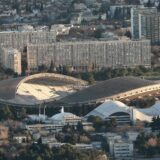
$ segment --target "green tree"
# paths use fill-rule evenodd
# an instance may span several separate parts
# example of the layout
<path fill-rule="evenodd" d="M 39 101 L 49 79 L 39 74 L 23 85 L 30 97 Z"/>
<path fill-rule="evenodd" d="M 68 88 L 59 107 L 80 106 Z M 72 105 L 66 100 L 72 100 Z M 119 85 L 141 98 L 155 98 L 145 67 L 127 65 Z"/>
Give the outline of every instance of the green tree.
<path fill-rule="evenodd" d="M 38 160 L 44 160 L 39 156 L 35 159 Z"/>
<path fill-rule="evenodd" d="M 53 63 L 53 60 L 51 60 L 51 62 L 50 67 L 48 71 L 51 73 L 54 72 L 55 67 Z"/>
<path fill-rule="evenodd" d="M 89 76 L 88 80 L 89 84 L 94 84 L 95 82 L 95 80 L 93 74 L 90 73 Z"/>
<path fill-rule="evenodd" d="M 117 126 L 117 120 L 115 118 L 111 118 L 109 122 L 110 126 L 113 128 Z"/>
<path fill-rule="evenodd" d="M 89 116 L 87 120 L 88 122 L 92 122 L 93 124 L 93 125 L 96 129 L 97 130 L 99 131 L 104 123 L 103 122 L 103 121 L 100 117 L 96 116 L 91 116 L 93 115 Z"/>
<path fill-rule="evenodd" d="M 95 29 L 94 36 L 96 38 L 101 38 L 102 36 L 103 30 L 101 29 L 97 29 L 96 31 Z"/>
<path fill-rule="evenodd" d="M 132 37 L 132 36 L 130 31 L 126 31 L 126 33 L 124 35 L 131 39 Z"/>
<path fill-rule="evenodd" d="M 14 73 L 14 71 L 12 69 L 8 68 L 5 70 L 5 74 L 9 75 L 13 75 Z"/>
<path fill-rule="evenodd" d="M 20 108 L 19 113 L 18 119 L 19 118 L 20 119 L 24 119 L 26 116 L 26 109 L 24 108 Z"/>
<path fill-rule="evenodd" d="M 21 61 L 22 67 L 22 76 L 25 76 L 26 74 L 27 67 L 27 63 L 26 59 L 22 59 L 22 63 Z"/>
<path fill-rule="evenodd" d="M 81 133 L 85 130 L 83 130 L 83 126 L 82 122 L 78 122 L 77 127 L 77 131 Z"/>
<path fill-rule="evenodd" d="M 39 66 L 38 69 L 39 72 L 46 72 L 47 70 L 47 66 L 43 64 Z"/>
<path fill-rule="evenodd" d="M 7 106 L 1 106 L 0 109 L 0 120 L 4 120 L 11 119 L 14 117 L 9 107 Z"/>

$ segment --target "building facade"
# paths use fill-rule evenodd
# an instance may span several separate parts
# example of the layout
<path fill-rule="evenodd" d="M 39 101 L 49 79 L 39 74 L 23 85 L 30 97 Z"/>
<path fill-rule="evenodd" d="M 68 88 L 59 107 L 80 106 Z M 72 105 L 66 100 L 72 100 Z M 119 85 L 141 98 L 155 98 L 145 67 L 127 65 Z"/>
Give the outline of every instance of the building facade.
<path fill-rule="evenodd" d="M 137 39 L 141 38 L 139 36 L 139 24 L 140 26 L 139 14 L 150 14 L 155 13 L 155 14 L 157 13 L 157 9 L 156 8 L 152 8 L 138 7 L 134 7 L 136 8 L 132 8 L 131 11 L 131 27 L 132 37 L 133 39 Z"/>
<path fill-rule="evenodd" d="M 39 31 L 27 31 L 21 32 L 15 31 L 10 31 L 8 32 L 0 32 L 0 45 L 2 45 L 6 47 L 6 48 L 10 47 L 15 48 L 19 50 L 23 51 L 24 47 L 26 47 L 28 43 L 37 44 L 48 43 L 52 43 L 56 41 L 56 34 L 55 32 Z"/>
<path fill-rule="evenodd" d="M 17 49 L 9 48 L 1 48 L 0 53 L 1 51 L 1 63 L 2 67 L 6 68 L 4 69 L 9 69 L 7 68 L 11 69 L 16 73 L 20 75 L 21 73 L 21 51 L 20 53 Z"/>
<path fill-rule="evenodd" d="M 107 134 L 106 132 L 106 137 L 109 148 L 109 152 L 111 156 L 112 156 L 116 159 L 121 160 L 133 160 L 134 147 L 133 142 L 126 138 L 122 137 L 123 136 L 115 133 L 109 132 Z"/>
<path fill-rule="evenodd" d="M 127 160 L 132 160 L 133 158 L 133 149 L 134 151 L 133 147 L 133 143 L 126 140 L 114 140 L 116 141 L 110 143 L 113 143 L 113 151 L 114 157 L 122 160 L 126 159 Z"/>
<path fill-rule="evenodd" d="M 151 43 L 154 44 L 160 44 L 160 14 L 139 14 L 139 38 L 142 39 L 142 38 L 151 40 Z"/>
<path fill-rule="evenodd" d="M 151 63 L 151 48 L 149 40 L 144 40 L 136 41 L 124 40 L 122 41 L 90 41 L 64 42 L 49 44 L 29 44 L 27 47 L 27 57 L 28 67 L 29 71 L 36 71 L 40 65 L 45 65 L 49 68 L 52 61 L 55 66 L 71 66 L 74 70 L 79 71 L 94 70 L 98 70 L 104 67 L 109 68 L 135 67 L 141 65 L 146 67 L 150 67 Z"/>
<path fill-rule="evenodd" d="M 113 19 L 123 20 L 126 19 L 130 19 L 131 13 L 131 8 L 135 8 L 137 6 L 135 5 L 114 5 L 110 6 L 110 18 Z"/>

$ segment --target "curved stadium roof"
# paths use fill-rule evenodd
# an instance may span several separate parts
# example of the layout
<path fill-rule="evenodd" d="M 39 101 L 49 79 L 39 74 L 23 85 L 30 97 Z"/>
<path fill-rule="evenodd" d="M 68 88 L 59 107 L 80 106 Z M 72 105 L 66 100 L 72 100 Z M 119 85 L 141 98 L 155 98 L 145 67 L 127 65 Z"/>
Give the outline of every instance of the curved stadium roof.
<path fill-rule="evenodd" d="M 112 114 L 119 113 L 128 113 L 134 121 L 135 120 L 146 121 L 151 122 L 153 116 L 156 116 L 152 112 L 153 107 L 146 109 L 140 110 L 136 108 L 132 107 L 130 107 L 118 101 L 106 100 L 108 101 L 106 101 L 102 104 L 87 114 L 85 117 L 86 118 L 92 115 L 93 116 L 97 116 L 103 119 L 105 119 L 109 118 Z M 147 114 L 144 112 L 148 110 L 150 110 L 150 114 Z M 156 113 L 159 115 L 160 115 L 160 112 Z"/>
<path fill-rule="evenodd" d="M 118 77 L 120 78 L 115 78 L 111 79 L 101 82 L 96 83 L 96 84 L 83 89 L 75 93 L 68 95 L 67 96 L 56 101 L 50 101 L 48 105 L 51 106 L 55 104 L 62 105 L 69 104 L 86 103 L 100 99 L 108 97 L 125 92 L 143 87 L 145 87 L 156 84 L 152 81 L 142 79 L 134 77 Z M 32 80 L 36 78 L 37 74 L 36 75 L 25 77 L 17 78 L 6 80 L 0 81 L 0 99 L 2 103 L 2 100 L 11 102 L 10 100 L 14 99 L 16 95 L 17 90 L 21 84 L 22 83 L 27 81 L 28 80 Z M 76 86 L 77 82 L 78 84 L 86 86 L 87 84 L 86 82 L 78 79 L 74 78 L 68 76 L 60 75 L 61 78 L 57 81 L 59 81 L 63 80 L 66 84 L 67 81 L 66 78 L 70 78 L 68 79 Z M 59 76 L 58 74 L 54 74 L 54 76 Z M 43 74 L 43 77 L 47 75 Z M 26 104 L 29 105 L 31 104 Z"/>
<path fill-rule="evenodd" d="M 160 114 L 160 101 L 157 102 L 152 106 L 149 108 L 142 109 L 138 109 L 139 111 L 147 115 L 152 116 L 159 116 Z"/>
<path fill-rule="evenodd" d="M 63 75 L 59 74 L 51 73 L 39 73 L 41 74 L 37 74 L 25 77 L 15 78 L 4 80 L 0 81 L 0 99 L 6 99 L 4 100 L 14 99 L 16 95 L 16 92 L 18 88 L 22 83 L 35 79 L 35 80 L 39 78 L 45 78 L 47 81 L 47 78 L 55 78 L 52 80 L 61 81 L 62 81 L 66 83 L 70 81 L 70 83 L 72 83 L 76 85 L 78 83 L 82 85 L 87 85 L 87 82 L 84 81 L 79 79 L 68 76 Z"/>
<path fill-rule="evenodd" d="M 130 77 L 130 76 L 128 77 L 120 77 L 111 79 L 101 82 L 98 83 L 92 86 L 82 90 L 78 92 L 64 98 L 60 100 L 63 103 L 79 103 L 88 102 L 94 100 L 103 98 L 112 96 L 120 93 L 129 91 L 135 89 L 143 87 L 148 86 L 155 84 L 153 81 L 145 80 L 140 78 L 134 77 Z"/>
<path fill-rule="evenodd" d="M 116 101 L 108 100 L 106 101 L 95 109 L 86 115 L 86 117 L 91 116 L 89 115 L 93 115 L 101 117 L 103 119 L 104 119 L 115 113 L 120 112 L 130 113 L 129 112 L 129 107 L 123 103 L 119 102 L 121 101 Z"/>

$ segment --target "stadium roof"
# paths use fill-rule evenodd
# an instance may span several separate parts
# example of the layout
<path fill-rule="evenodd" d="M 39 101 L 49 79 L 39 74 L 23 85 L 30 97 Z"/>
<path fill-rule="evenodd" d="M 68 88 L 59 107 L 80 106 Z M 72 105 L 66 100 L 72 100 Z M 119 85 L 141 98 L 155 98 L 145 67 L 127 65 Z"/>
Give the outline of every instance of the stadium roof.
<path fill-rule="evenodd" d="M 17 90 L 20 84 L 26 82 L 33 80 L 34 80 L 38 79 L 37 80 L 41 78 L 46 80 L 48 79 L 52 79 L 52 81 L 57 81 L 61 82 L 63 81 L 65 83 L 70 83 L 75 84 L 75 85 L 79 83 L 81 85 L 87 85 L 87 82 L 79 79 L 68 76 L 63 75 L 59 74 L 51 73 L 39 73 L 41 74 L 37 74 L 31 75 L 26 77 L 14 78 L 9 79 L 0 81 L 0 99 L 8 100 L 13 99 L 15 98 Z"/>
<path fill-rule="evenodd" d="M 120 101 L 116 101 L 108 100 L 106 101 L 95 109 L 86 115 L 86 117 L 90 116 L 91 115 L 98 116 L 102 118 L 103 119 L 107 118 L 108 117 L 112 114 L 118 112 L 122 112 L 129 113 L 129 107 L 121 102 Z"/>
<path fill-rule="evenodd" d="M 3 100 L 13 104 L 23 104 L 30 105 L 31 102 L 32 104 L 32 97 L 26 97 L 22 95 L 21 97 L 18 97 L 19 95 L 17 91 L 21 84 L 27 82 L 34 80 L 35 80 L 35 84 L 38 78 L 42 78 L 44 81 L 44 78 L 53 78 L 52 81 L 70 83 L 74 85 L 72 86 L 80 86 L 82 90 L 76 90 L 77 92 L 70 94 L 69 94 L 65 97 L 60 98 L 62 99 L 48 101 L 48 106 L 53 106 L 54 104 L 59 105 L 64 105 L 82 103 L 88 103 L 94 101 L 92 102 L 102 99 L 107 99 L 107 97 L 109 97 L 125 92 L 135 89 L 152 85 L 156 84 L 152 81 L 146 80 L 134 77 L 123 77 L 115 78 L 101 82 L 99 82 L 94 85 L 90 86 L 86 88 L 87 84 L 87 82 L 74 78 L 67 76 L 56 74 L 43 73 L 41 74 L 37 74 L 26 77 L 15 78 L 11 79 L 5 80 L 0 81 L 0 100 Z M 37 100 L 35 103 L 42 103 Z M 15 100 L 16 96 L 17 97 L 19 98 Z M 28 101 L 23 101 L 23 99 L 25 100 L 26 99 Z M 46 79 L 45 82 L 47 83 Z M 34 105 L 34 100 L 33 103 Z"/>
<path fill-rule="evenodd" d="M 142 109 L 138 109 L 139 111 L 147 115 L 152 116 L 159 116 L 160 114 L 160 101 L 157 102 L 152 106 L 149 108 Z"/>
<path fill-rule="evenodd" d="M 111 79 L 101 82 L 97 83 L 94 85 L 84 89 L 78 92 L 64 98 L 60 100 L 60 102 L 65 104 L 66 103 L 79 103 L 88 102 L 94 100 L 103 98 L 112 96 L 120 93 L 125 92 L 142 87 L 151 85 L 156 84 L 152 81 L 146 80 L 140 78 L 132 77 L 120 77 Z"/>
<path fill-rule="evenodd" d="M 127 113 L 131 116 L 130 117 L 133 121 L 138 120 L 151 122 L 152 118 L 155 115 L 151 114 L 149 115 L 144 112 L 137 109 L 138 108 L 130 107 L 118 101 L 106 100 L 108 101 L 106 101 L 102 104 L 87 114 L 85 117 L 86 118 L 92 115 L 93 116 L 97 116 L 103 119 L 107 119 L 108 118 L 112 115 L 116 113 Z M 149 108 L 150 109 L 153 107 Z M 160 115 L 160 112 L 159 113 Z"/>
<path fill-rule="evenodd" d="M 5 80 L 0 81 L 0 99 L 11 99 L 15 97 L 16 92 L 18 84 L 25 78 L 23 77 L 19 78 L 16 78 Z"/>

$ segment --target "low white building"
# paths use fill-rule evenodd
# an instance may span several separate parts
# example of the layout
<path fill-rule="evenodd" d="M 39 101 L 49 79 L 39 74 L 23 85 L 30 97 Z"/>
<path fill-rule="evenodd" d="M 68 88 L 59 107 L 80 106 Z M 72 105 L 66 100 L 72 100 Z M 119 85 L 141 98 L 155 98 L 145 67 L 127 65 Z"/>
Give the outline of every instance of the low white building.
<path fill-rule="evenodd" d="M 112 133 L 108 132 L 107 134 L 106 132 L 106 137 L 108 145 L 109 145 L 109 149 L 110 155 L 116 159 L 121 160 L 129 160 L 133 158 L 134 147 L 133 146 L 133 142 L 129 137 L 124 138 L 123 136 L 115 133 Z M 132 139 L 134 137 L 130 138 Z"/>
<path fill-rule="evenodd" d="M 119 159 L 124 160 L 124 159 L 128 160 L 132 159 L 133 155 L 133 149 L 134 151 L 133 144 L 133 143 L 129 141 L 121 140 L 116 140 L 113 142 L 109 142 L 114 144 L 112 145 L 113 149 L 113 155 L 115 158 L 121 160 Z"/>
<path fill-rule="evenodd" d="M 71 26 L 66 26 L 63 24 L 56 24 L 51 26 L 51 31 L 56 33 L 56 35 L 68 35 L 71 28 Z"/>
<path fill-rule="evenodd" d="M 134 131 L 128 131 L 126 134 L 127 138 L 131 141 L 136 141 L 137 137 L 138 137 L 139 133 Z"/>
<path fill-rule="evenodd" d="M 28 136 L 22 135 L 16 135 L 18 136 L 14 136 L 13 139 L 15 141 L 19 143 L 26 143 L 28 138 L 26 137 Z"/>
<path fill-rule="evenodd" d="M 77 123 L 81 121 L 81 118 L 73 114 L 68 112 L 64 112 L 64 108 L 62 106 L 61 113 L 59 113 L 55 115 L 53 115 L 50 119 L 50 121 L 54 123 L 55 124 L 60 124 L 64 125 L 68 124 L 73 125 L 77 125 Z"/>
<path fill-rule="evenodd" d="M 51 144 L 49 143 L 53 144 L 51 143 L 57 143 L 57 141 L 54 134 L 52 137 L 52 135 L 50 136 L 41 137 L 42 141 L 42 144 Z"/>

